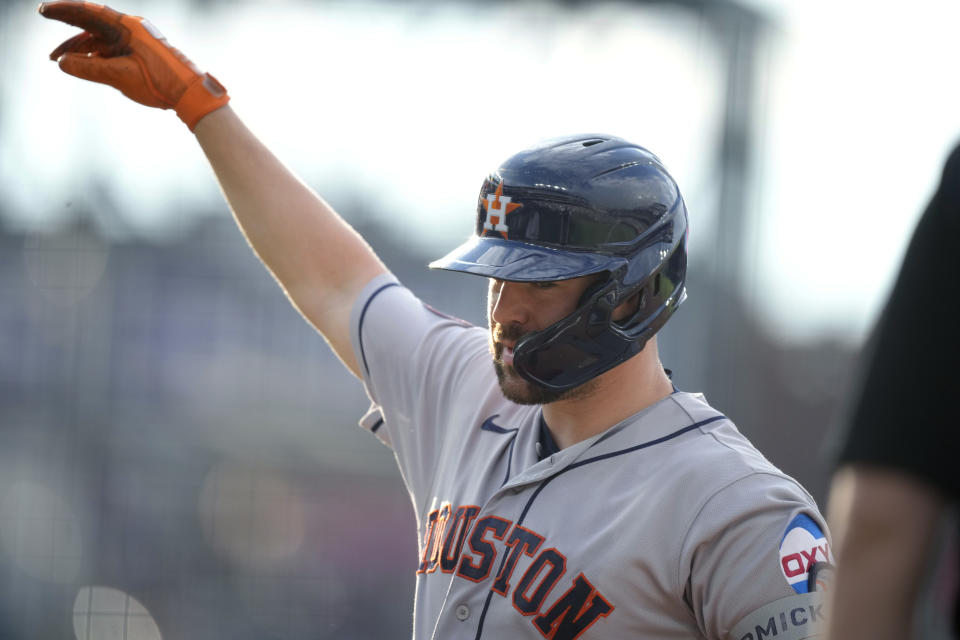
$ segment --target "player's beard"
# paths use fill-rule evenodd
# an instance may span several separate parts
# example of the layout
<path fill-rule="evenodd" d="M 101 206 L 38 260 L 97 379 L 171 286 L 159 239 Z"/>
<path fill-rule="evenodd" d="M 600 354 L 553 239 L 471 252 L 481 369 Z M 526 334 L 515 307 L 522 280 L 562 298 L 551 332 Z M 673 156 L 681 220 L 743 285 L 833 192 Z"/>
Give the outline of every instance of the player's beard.
<path fill-rule="evenodd" d="M 583 397 L 591 394 L 597 385 L 596 378 L 574 388 L 560 391 L 547 388 L 523 378 L 512 365 L 504 363 L 502 359 L 504 348 L 503 339 L 516 343 L 525 334 L 517 326 L 503 327 L 497 324 L 490 332 L 490 350 L 493 357 L 493 363 L 502 393 L 509 400 L 520 405 L 543 405 L 558 401 Z"/>

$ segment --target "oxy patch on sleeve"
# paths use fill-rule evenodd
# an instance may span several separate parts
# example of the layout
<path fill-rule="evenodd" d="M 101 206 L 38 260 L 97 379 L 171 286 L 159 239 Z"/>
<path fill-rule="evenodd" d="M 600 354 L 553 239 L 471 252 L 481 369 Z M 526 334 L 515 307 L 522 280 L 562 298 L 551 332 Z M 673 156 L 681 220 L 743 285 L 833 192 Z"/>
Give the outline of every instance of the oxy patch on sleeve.
<path fill-rule="evenodd" d="M 768 638 L 779 640 L 803 640 L 820 637 L 825 630 L 827 618 L 822 593 L 806 593 L 786 597 L 768 604 L 747 615 L 737 623 L 727 636 L 728 640 L 764 640 Z"/>
<path fill-rule="evenodd" d="M 780 569 L 786 580 L 797 593 L 806 593 L 810 590 L 809 586 L 810 568 L 819 562 L 833 563 L 833 557 L 827 538 L 818 524 L 806 514 L 799 514 L 793 518 L 787 526 L 780 545 Z"/>

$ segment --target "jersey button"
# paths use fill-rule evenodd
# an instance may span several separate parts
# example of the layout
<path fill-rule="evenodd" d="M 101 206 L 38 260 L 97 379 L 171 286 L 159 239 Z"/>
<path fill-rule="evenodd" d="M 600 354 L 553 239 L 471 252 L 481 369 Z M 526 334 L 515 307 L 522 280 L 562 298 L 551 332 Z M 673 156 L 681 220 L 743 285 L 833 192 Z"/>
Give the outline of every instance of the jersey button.
<path fill-rule="evenodd" d="M 470 609 L 468 605 L 464 604 L 459 604 L 455 610 L 455 615 L 458 620 L 463 621 L 467 620 L 470 615 Z"/>

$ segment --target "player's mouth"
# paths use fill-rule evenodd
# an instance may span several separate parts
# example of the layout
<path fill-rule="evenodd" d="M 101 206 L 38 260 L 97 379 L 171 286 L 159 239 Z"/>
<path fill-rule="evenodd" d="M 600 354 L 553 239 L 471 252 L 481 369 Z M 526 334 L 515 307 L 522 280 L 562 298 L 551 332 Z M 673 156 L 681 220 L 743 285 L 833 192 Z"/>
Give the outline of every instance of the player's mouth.
<path fill-rule="evenodd" d="M 491 334 L 491 350 L 497 365 L 506 368 L 512 369 L 514 361 L 514 349 L 517 343 L 525 333 L 518 326 L 503 326 L 498 324 L 493 327 Z"/>

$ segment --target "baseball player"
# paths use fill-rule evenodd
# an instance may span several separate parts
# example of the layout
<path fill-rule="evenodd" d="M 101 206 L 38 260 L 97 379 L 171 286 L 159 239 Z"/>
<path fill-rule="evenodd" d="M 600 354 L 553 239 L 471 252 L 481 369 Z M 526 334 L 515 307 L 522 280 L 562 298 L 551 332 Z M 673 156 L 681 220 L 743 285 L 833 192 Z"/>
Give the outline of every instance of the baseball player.
<path fill-rule="evenodd" d="M 813 499 L 798 483 L 775 468 L 703 396 L 677 390 L 659 360 L 655 335 L 685 298 L 687 211 L 676 184 L 655 155 L 625 140 L 599 134 L 554 139 L 512 156 L 486 178 L 480 191 L 473 238 L 430 266 L 489 278 L 489 327 L 474 327 L 433 310 L 400 284 L 349 225 L 280 163 L 234 115 L 223 86 L 184 57 L 148 21 L 84 1 L 42 3 L 40 14 L 80 27 L 84 32 L 59 46 L 51 55 L 68 74 L 111 85 L 139 103 L 176 110 L 206 153 L 242 231 L 302 314 L 322 333 L 350 371 L 362 379 L 373 404 L 360 423 L 393 450 L 418 515 L 414 639 L 706 638 L 720 640 L 800 639 L 814 637 L 826 613 L 817 594 L 832 556 L 826 527 Z"/>

